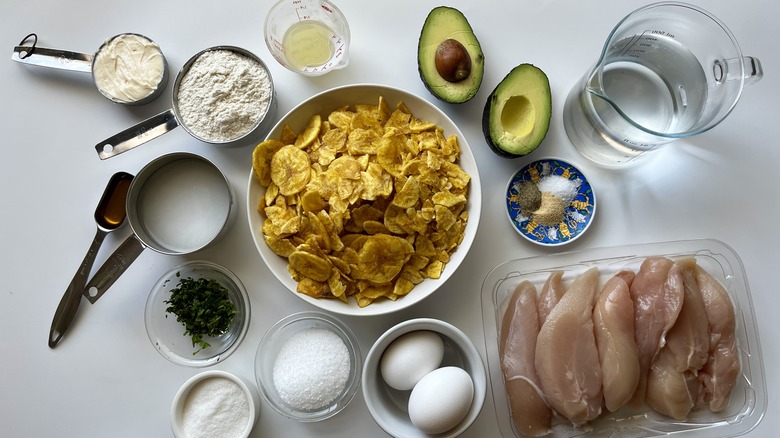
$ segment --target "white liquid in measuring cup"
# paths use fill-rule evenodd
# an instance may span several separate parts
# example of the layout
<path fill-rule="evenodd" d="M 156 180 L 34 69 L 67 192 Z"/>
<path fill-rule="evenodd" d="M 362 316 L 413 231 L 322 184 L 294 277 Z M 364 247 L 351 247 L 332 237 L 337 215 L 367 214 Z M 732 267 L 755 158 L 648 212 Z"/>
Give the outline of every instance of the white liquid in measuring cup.
<path fill-rule="evenodd" d="M 707 80 L 703 68 L 697 59 L 688 49 L 673 38 L 661 35 L 647 34 L 623 39 L 612 46 L 606 55 L 600 79 L 597 72 L 579 93 L 572 93 L 567 100 L 566 106 L 580 105 L 580 110 L 567 108 L 564 113 L 568 123 L 573 129 L 566 128 L 568 133 L 581 137 L 579 143 L 589 143 L 587 147 L 583 147 L 579 150 L 588 157 L 603 164 L 625 163 L 661 144 L 658 137 L 647 130 L 666 135 L 684 132 L 691 129 L 700 118 L 708 97 Z M 623 116 L 606 100 L 598 95 L 603 94 L 621 110 Z M 645 129 L 638 128 L 631 121 Z"/>
<path fill-rule="evenodd" d="M 186 253 L 196 250 L 208 244 L 220 233 L 230 213 L 231 194 L 223 175 L 209 163 L 192 159 L 181 159 L 170 163 L 157 170 L 144 184 L 143 189 L 139 195 L 139 218 L 146 232 L 156 244 L 171 251 Z"/>
<path fill-rule="evenodd" d="M 333 41 L 334 33 L 329 27 L 320 22 L 312 20 L 303 20 L 294 24 L 285 32 L 282 43 L 285 56 L 290 65 L 297 69 L 302 70 L 308 68 L 321 66 L 331 60 L 335 53 L 335 45 Z"/>

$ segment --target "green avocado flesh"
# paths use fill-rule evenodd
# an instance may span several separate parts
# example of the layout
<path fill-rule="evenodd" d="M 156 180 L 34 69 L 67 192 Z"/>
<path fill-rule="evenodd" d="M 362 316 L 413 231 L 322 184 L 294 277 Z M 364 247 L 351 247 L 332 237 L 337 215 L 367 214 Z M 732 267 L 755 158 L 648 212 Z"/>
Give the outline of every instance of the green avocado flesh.
<path fill-rule="evenodd" d="M 456 9 L 449 7 L 441 6 L 433 9 L 425 20 L 418 43 L 418 68 L 420 76 L 427 89 L 436 97 L 446 102 L 453 103 L 464 103 L 475 96 L 482 82 L 484 69 L 484 57 L 479 43 L 472 29 L 464 15 Z M 463 79 L 456 82 L 450 82 L 443 78 L 436 67 L 436 52 L 440 45 L 448 39 L 456 40 L 467 50 L 471 63 L 470 73 Z"/>
<path fill-rule="evenodd" d="M 497 154 L 509 157 L 523 156 L 535 150 L 543 140 L 548 132 L 551 115 L 551 92 L 548 78 L 542 70 L 530 64 L 521 64 L 513 69 L 497 86 L 487 100 L 483 115 L 483 132 L 487 142 Z"/>

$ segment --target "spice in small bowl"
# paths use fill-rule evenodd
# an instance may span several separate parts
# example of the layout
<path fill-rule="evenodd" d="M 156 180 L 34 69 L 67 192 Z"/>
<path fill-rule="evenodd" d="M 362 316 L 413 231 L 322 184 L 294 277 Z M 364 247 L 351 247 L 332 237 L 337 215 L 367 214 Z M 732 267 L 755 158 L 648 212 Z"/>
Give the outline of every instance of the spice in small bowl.
<path fill-rule="evenodd" d="M 189 335 L 192 339 L 192 346 L 198 348 L 193 355 L 202 349 L 211 347 L 204 337 L 215 337 L 227 332 L 236 314 L 236 306 L 231 302 L 228 289 L 215 279 L 185 277 L 180 279 L 176 287 L 171 290 L 170 297 L 164 301 L 168 306 L 165 312 L 175 315 L 177 320 L 184 326 L 184 335 Z M 181 277 L 180 271 L 175 276 Z"/>
<path fill-rule="evenodd" d="M 147 333 L 151 342 L 162 356 L 176 364 L 197 367 L 209 366 L 227 358 L 238 346 L 248 331 L 250 315 L 249 297 L 243 285 L 235 275 L 224 267 L 205 261 L 192 261 L 173 268 L 164 274 L 153 287 L 146 304 L 145 319 Z"/>
<path fill-rule="evenodd" d="M 578 168 L 565 161 L 557 159 L 542 159 L 526 165 L 511 177 L 507 187 L 506 198 L 506 205 L 508 216 L 515 230 L 531 242 L 546 246 L 562 245 L 573 241 L 585 232 L 592 222 L 596 207 L 595 193 L 587 179 Z"/>

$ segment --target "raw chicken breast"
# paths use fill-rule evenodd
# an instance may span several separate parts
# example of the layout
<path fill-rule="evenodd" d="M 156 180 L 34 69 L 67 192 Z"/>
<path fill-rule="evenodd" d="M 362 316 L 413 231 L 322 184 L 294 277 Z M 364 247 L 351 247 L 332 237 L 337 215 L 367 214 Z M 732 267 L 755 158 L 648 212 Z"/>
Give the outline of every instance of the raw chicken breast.
<path fill-rule="evenodd" d="M 653 363 L 647 379 L 646 401 L 651 408 L 660 413 L 680 421 L 685 420 L 690 410 L 695 404 L 698 394 L 699 382 L 695 373 L 691 371 L 679 372 L 675 369 L 675 360 L 669 350 L 663 348 Z"/>
<path fill-rule="evenodd" d="M 545 282 L 540 292 L 537 306 L 540 326 L 544 324 L 548 316 L 565 292 L 562 281 L 563 271 L 553 271 Z"/>
<path fill-rule="evenodd" d="M 639 354 L 640 366 L 640 380 L 631 402 L 632 406 L 639 408 L 644 402 L 647 382 L 647 375 L 653 360 L 665 343 L 666 334 L 675 322 L 681 309 L 684 295 L 683 288 L 682 274 L 679 268 L 672 269 L 674 262 L 664 257 L 648 257 L 642 263 L 630 288 L 630 293 L 634 306 L 634 315 L 635 337 Z"/>
<path fill-rule="evenodd" d="M 571 421 L 575 427 L 580 427 L 601 414 L 602 400 L 602 377 L 595 337 L 592 315 L 599 277 L 598 268 L 592 268 L 575 278 L 572 284 L 552 311 L 540 331 L 536 347 L 535 365 L 541 386 L 549 404 L 553 409 Z"/>
<path fill-rule="evenodd" d="M 593 313 L 593 321 L 602 374 L 605 405 L 610 412 L 615 412 L 631 399 L 639 382 L 640 367 L 637 347 L 634 332 L 634 306 L 629 290 L 635 276 L 632 271 L 621 271 L 605 283 L 598 297 Z"/>
<path fill-rule="evenodd" d="M 698 371 L 706 364 L 709 348 L 709 338 L 707 318 L 704 302 L 696 278 L 696 261 L 692 257 L 676 261 L 670 272 L 677 270 L 681 273 L 683 281 L 684 297 L 683 304 L 677 319 L 667 335 L 665 345 L 650 368 L 648 376 L 646 400 L 649 406 L 658 412 L 679 420 L 685 419 L 695 404 L 698 394 Z M 670 394 L 672 389 L 681 393 Z"/>
<path fill-rule="evenodd" d="M 708 328 L 708 320 L 702 295 L 696 277 L 696 261 L 692 258 L 686 258 L 675 262 L 673 269 L 679 268 L 683 279 L 684 296 L 682 308 L 677 319 L 667 335 L 665 348 L 670 349 L 676 362 L 676 369 L 680 372 L 688 370 L 697 372 L 703 367 L 707 360 L 710 342 Z"/>
<path fill-rule="evenodd" d="M 552 413 L 540 392 L 538 379 L 535 369 L 534 358 L 539 330 L 536 289 L 532 283 L 525 281 L 518 285 L 510 298 L 508 307 L 502 321 L 499 345 L 502 369 L 513 420 L 517 428 L 523 435 L 536 436 L 547 434 L 550 429 Z"/>
<path fill-rule="evenodd" d="M 696 276 L 704 303 L 710 332 L 710 345 L 707 362 L 699 374 L 699 379 L 702 384 L 700 397 L 704 402 L 708 402 L 710 410 L 714 412 L 720 412 L 728 405 L 731 392 L 740 373 L 740 365 L 736 342 L 735 328 L 736 323 L 733 305 L 726 291 L 720 283 L 702 268 L 697 265 Z"/>

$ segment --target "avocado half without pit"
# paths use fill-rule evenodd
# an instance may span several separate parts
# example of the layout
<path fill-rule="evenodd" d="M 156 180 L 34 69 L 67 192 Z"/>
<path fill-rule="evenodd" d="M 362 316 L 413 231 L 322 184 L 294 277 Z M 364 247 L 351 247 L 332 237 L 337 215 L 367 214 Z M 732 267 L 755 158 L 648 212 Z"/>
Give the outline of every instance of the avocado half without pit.
<path fill-rule="evenodd" d="M 507 158 L 513 158 L 527 155 L 536 149 L 543 141 L 548 131 L 551 117 L 551 92 L 548 78 L 542 70 L 531 64 L 521 64 L 513 69 L 497 86 L 488 98 L 483 112 L 482 129 L 487 143 L 497 155 Z"/>
<path fill-rule="evenodd" d="M 437 98 L 448 103 L 464 103 L 475 96 L 481 84 L 484 70 L 484 57 L 479 42 L 465 16 L 459 10 L 449 7 L 441 6 L 433 9 L 425 20 L 418 43 L 418 68 L 421 79 L 427 89 Z"/>

